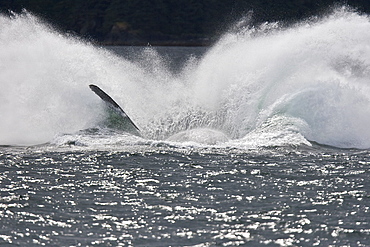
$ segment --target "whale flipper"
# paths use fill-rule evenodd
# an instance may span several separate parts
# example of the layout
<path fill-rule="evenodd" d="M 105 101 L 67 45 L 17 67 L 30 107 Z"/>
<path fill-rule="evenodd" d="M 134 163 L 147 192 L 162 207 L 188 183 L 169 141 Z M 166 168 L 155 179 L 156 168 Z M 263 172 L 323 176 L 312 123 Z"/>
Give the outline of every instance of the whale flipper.
<path fill-rule="evenodd" d="M 135 124 L 123 110 L 110 96 L 97 86 L 92 84 L 88 86 L 90 87 L 90 89 L 96 94 L 106 103 L 108 107 L 120 115 L 122 118 L 121 120 L 125 121 L 137 131 L 140 132 L 139 128 L 135 125 Z"/>

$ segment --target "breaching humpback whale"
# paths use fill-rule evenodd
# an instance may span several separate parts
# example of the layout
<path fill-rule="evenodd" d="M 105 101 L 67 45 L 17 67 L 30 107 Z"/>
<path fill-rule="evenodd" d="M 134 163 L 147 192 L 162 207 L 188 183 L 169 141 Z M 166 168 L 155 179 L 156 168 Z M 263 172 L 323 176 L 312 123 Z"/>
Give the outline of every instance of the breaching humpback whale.
<path fill-rule="evenodd" d="M 141 136 L 140 130 L 117 103 L 106 93 L 96 85 L 89 85 L 90 89 L 95 93 L 106 103 L 107 107 L 113 111 L 113 115 L 118 116 L 109 119 L 116 123 L 111 124 L 112 128 L 117 128 L 130 133 Z M 211 129 L 203 128 L 196 128 L 194 129 L 186 130 L 173 135 L 165 140 L 177 142 L 187 142 L 191 141 L 199 143 L 206 144 L 214 145 L 218 143 L 223 143 L 228 141 L 229 139 L 225 134 L 219 131 Z"/>
<path fill-rule="evenodd" d="M 92 84 L 88 86 L 90 87 L 90 89 L 96 94 L 105 102 L 108 107 L 118 114 L 118 115 L 123 118 L 121 120 L 126 123 L 127 129 L 133 129 L 139 133 L 140 131 L 138 127 L 136 125 L 123 110 L 110 96 L 97 86 Z"/>

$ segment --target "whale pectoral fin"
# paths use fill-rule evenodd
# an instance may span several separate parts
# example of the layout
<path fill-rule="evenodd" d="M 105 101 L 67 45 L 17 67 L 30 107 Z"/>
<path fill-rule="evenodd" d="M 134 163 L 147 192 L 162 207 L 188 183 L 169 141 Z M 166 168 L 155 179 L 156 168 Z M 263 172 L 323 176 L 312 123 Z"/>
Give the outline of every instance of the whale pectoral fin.
<path fill-rule="evenodd" d="M 140 130 L 136 125 L 123 110 L 110 96 L 97 86 L 92 84 L 88 86 L 90 87 L 90 89 L 96 94 L 106 103 L 108 107 L 121 116 L 121 119 L 113 118 L 117 122 L 122 121 L 122 125 L 121 123 L 120 126 L 123 126 L 128 129 L 126 130 L 135 129 L 139 134 Z"/>

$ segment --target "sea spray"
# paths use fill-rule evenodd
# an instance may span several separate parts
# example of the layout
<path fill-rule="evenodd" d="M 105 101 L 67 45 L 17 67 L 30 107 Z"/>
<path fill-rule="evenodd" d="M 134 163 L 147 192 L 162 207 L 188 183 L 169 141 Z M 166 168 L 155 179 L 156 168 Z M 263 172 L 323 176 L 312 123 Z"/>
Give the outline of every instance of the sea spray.
<path fill-rule="evenodd" d="M 341 7 L 325 17 L 284 28 L 275 23 L 252 27 L 236 28 L 225 34 L 201 59 L 193 58 L 180 69 L 172 70 L 165 58 L 160 56 L 154 48 L 147 47 L 137 57 L 127 60 L 103 49 L 56 31 L 30 14 L 25 13 L 11 17 L 1 16 L 0 45 L 0 81 L 2 88 L 0 95 L 0 144 L 35 144 L 50 141 L 54 136 L 99 126 L 104 116 L 103 104 L 88 88 L 89 83 L 98 85 L 113 97 L 135 121 L 146 139 L 165 140 L 182 131 L 197 129 L 210 129 L 227 136 L 225 146 L 265 146 L 310 144 L 307 140 L 339 147 L 370 148 L 370 132 L 367 127 L 370 120 L 370 48 L 368 44 L 370 25 L 369 17 Z"/>
<path fill-rule="evenodd" d="M 223 127 L 236 139 L 250 140 L 249 135 L 257 133 L 263 138 L 261 131 L 269 136 L 279 136 L 287 141 L 283 144 L 297 143 L 286 139 L 287 124 L 285 120 L 291 118 L 292 130 L 310 140 L 340 147 L 359 147 L 366 148 L 370 146 L 370 132 L 367 128 L 370 118 L 370 73 L 370 49 L 368 42 L 370 35 L 370 24 L 368 16 L 358 14 L 343 8 L 326 17 L 310 22 L 301 23 L 289 28 L 279 28 L 277 24 L 266 25 L 256 28 L 246 28 L 226 34 L 210 51 L 202 60 L 193 77 L 200 105 L 216 105 L 227 114 Z M 272 129 L 266 128 L 266 123 L 277 121 Z M 272 139 L 268 144 L 282 143 L 278 140 Z M 266 139 L 260 141 L 266 144 Z"/>
<path fill-rule="evenodd" d="M 29 13 L 24 13 L 10 17 L 0 16 L 0 23 L 1 27 L 0 34 L 0 81 L 2 89 L 0 93 L 0 143 L 10 145 L 36 144 L 50 141 L 56 134 L 67 133 L 72 133 L 82 129 L 96 126 L 101 119 L 103 108 L 101 102 L 88 90 L 88 85 L 92 83 L 101 84 L 114 91 L 115 87 L 120 80 L 125 80 L 125 74 L 115 71 L 119 68 L 110 66 L 117 63 L 126 70 L 132 67 L 129 62 L 117 58 L 109 53 L 68 35 L 60 34 Z M 115 74 L 120 74 L 119 79 Z"/>

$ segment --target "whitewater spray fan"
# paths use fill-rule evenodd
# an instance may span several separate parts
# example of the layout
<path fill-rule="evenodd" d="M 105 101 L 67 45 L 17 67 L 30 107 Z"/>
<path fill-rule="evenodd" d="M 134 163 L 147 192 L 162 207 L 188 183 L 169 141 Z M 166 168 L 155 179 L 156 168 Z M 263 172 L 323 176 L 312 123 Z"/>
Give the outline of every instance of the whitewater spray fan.
<path fill-rule="evenodd" d="M 0 144 L 35 144 L 49 141 L 60 133 L 73 133 L 79 130 L 97 126 L 104 117 L 104 109 L 100 100 L 89 92 L 87 86 L 92 83 L 102 86 L 116 100 L 124 105 L 130 116 L 141 128 L 142 133 L 146 138 L 163 140 L 181 131 L 201 128 L 215 130 L 227 136 L 227 146 L 259 146 L 309 144 L 308 140 L 340 147 L 370 148 L 370 132 L 367 127 L 370 120 L 370 48 L 368 44 L 370 25 L 369 17 L 344 9 L 338 9 L 330 15 L 314 21 L 301 23 L 289 28 L 282 29 L 275 25 L 265 25 L 255 28 L 245 28 L 226 33 L 215 46 L 210 48 L 205 57 L 190 60 L 180 71 L 175 73 L 169 69 L 165 60 L 156 53 L 154 49 L 148 48 L 136 59 L 130 61 L 116 56 L 105 50 L 56 32 L 30 14 L 24 14 L 12 17 L 0 16 L 0 47 L 0 81 L 2 88 L 0 95 Z"/>

